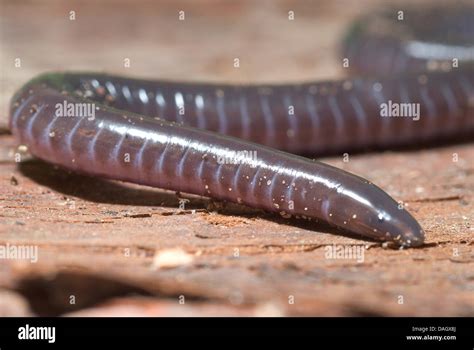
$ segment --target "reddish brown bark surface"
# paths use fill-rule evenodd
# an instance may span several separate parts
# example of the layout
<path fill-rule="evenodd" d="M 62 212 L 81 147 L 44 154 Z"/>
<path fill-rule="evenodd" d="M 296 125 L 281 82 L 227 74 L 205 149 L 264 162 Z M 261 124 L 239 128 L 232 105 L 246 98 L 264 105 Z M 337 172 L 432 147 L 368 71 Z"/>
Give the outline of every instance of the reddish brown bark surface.
<path fill-rule="evenodd" d="M 37 160 L 24 158 L 20 164 L 15 162 L 16 145 L 11 135 L 5 132 L 0 135 L 0 246 L 38 246 L 38 263 L 15 259 L 0 259 L 0 315 L 7 315 L 219 315 L 474 315 L 473 227 L 474 209 L 474 144 L 458 144 L 421 150 L 350 155 L 349 162 L 343 162 L 342 156 L 324 159 L 330 163 L 370 179 L 406 205 L 427 231 L 427 244 L 420 249 L 397 250 L 384 247 L 378 243 L 341 235 L 335 230 L 319 224 L 285 219 L 239 206 L 183 195 L 188 201 L 182 211 L 177 194 L 162 190 L 86 177 L 68 172 Z M 22 4 L 2 2 L 2 41 L 3 81 L 0 122 L 5 130 L 8 116 L 8 99 L 26 80 L 45 70 L 64 69 L 106 70 L 117 74 L 170 79 L 254 82 L 343 77 L 337 50 L 342 34 L 354 16 L 373 9 L 375 1 L 355 2 L 323 2 L 313 6 L 294 1 L 244 2 L 232 5 L 216 1 L 184 2 L 167 1 L 157 5 L 152 2 L 45 2 Z M 327 246 L 352 247 L 365 244 L 363 263 L 352 259 L 327 259 Z M 177 18 L 179 10 L 185 10 L 186 20 L 180 23 Z M 123 68 L 124 58 L 131 58 L 131 68 Z M 295 11 L 295 21 L 288 21 L 288 11 Z M 70 10 L 76 11 L 76 21 L 69 21 Z M 240 69 L 232 67 L 236 56 L 240 59 Z M 14 58 L 21 58 L 21 67 L 14 68 Z"/>

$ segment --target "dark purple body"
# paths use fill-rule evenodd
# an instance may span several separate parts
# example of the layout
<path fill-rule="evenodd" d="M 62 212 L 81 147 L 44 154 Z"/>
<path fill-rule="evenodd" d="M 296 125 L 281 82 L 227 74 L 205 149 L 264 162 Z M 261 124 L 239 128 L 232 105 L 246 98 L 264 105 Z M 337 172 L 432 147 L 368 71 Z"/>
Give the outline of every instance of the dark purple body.
<path fill-rule="evenodd" d="M 376 239 L 394 241 L 403 246 L 416 246 L 424 243 L 423 229 L 409 213 L 381 189 L 361 178 L 325 164 L 281 151 L 322 153 L 331 152 L 348 152 L 355 149 L 404 145 L 474 134 L 474 70 L 467 65 L 446 72 L 421 72 L 388 77 L 349 79 L 345 81 L 268 86 L 239 86 L 183 83 L 137 80 L 98 74 L 46 74 L 28 83 L 13 99 L 11 111 L 11 130 L 20 143 L 27 145 L 32 154 L 47 161 L 84 173 L 227 200 L 287 215 L 320 219 L 357 234 Z M 386 105 L 390 114 L 392 104 L 403 104 L 407 117 L 383 116 L 382 106 Z M 71 107 L 71 117 L 67 111 Z"/>

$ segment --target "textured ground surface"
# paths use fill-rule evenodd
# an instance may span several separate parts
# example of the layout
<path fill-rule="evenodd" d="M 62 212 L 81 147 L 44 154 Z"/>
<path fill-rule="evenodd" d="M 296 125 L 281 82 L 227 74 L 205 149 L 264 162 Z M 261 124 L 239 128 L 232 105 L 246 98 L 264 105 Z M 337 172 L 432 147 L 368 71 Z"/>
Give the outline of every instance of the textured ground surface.
<path fill-rule="evenodd" d="M 460 144 L 422 150 L 351 155 L 348 163 L 337 157 L 324 159 L 330 163 L 368 178 L 405 204 L 427 231 L 427 244 L 420 249 L 398 250 L 384 248 L 378 243 L 340 235 L 334 229 L 311 223 L 288 220 L 235 205 L 227 205 L 189 196 L 184 209 L 179 209 L 179 199 L 175 193 L 75 175 L 36 160 L 26 158 L 19 164 L 14 161 L 15 141 L 6 131 L 8 100 L 15 89 L 33 76 L 46 70 L 65 69 L 101 70 L 127 75 L 176 79 L 249 82 L 339 77 L 343 75 L 336 46 L 353 16 L 372 10 L 374 1 L 276 1 L 242 2 L 207 1 L 129 2 L 75 2 L 37 1 L 24 4 L 2 0 L 1 35 L 2 86 L 0 108 L 0 247 L 34 246 L 38 248 L 38 262 L 17 259 L 0 259 L 0 315 L 54 314 L 83 315 L 474 315 L 474 144 Z M 329 259 L 329 247 L 355 249 L 364 246 L 363 259 Z M 186 21 L 177 21 L 179 10 L 185 10 Z M 240 58 L 241 68 L 233 68 L 233 59 Z M 295 21 L 288 21 L 289 10 L 295 11 Z M 125 58 L 130 58 L 131 68 L 122 67 Z M 76 11 L 76 21 L 69 21 L 70 11 Z M 15 67 L 15 58 L 21 58 L 21 67 Z"/>

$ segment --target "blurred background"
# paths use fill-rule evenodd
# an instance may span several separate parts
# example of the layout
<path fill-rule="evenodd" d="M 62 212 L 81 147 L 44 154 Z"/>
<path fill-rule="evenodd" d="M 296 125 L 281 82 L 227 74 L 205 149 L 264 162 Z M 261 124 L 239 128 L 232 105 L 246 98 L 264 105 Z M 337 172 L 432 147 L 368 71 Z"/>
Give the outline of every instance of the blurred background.
<path fill-rule="evenodd" d="M 74 315 L 141 316 L 244 315 L 248 316 L 313 315 L 472 316 L 474 312 L 472 293 L 474 286 L 472 245 L 474 212 L 473 144 L 409 152 L 351 155 L 350 162 L 344 162 L 341 157 L 325 158 L 326 162 L 368 178 L 405 203 L 427 231 L 427 245 L 421 249 L 388 250 L 373 242 L 329 233 L 314 224 L 299 224 L 251 209 L 230 205 L 216 212 L 215 202 L 191 197 L 185 211 L 177 214 L 179 203 L 175 193 L 76 175 L 37 160 L 16 163 L 13 158 L 17 142 L 7 133 L 9 100 L 16 89 L 35 76 L 46 71 L 63 70 L 99 71 L 141 78 L 221 82 L 282 82 L 340 78 L 344 74 L 339 49 L 342 38 L 355 17 L 392 6 L 402 10 L 410 5 L 425 6 L 446 1 L 424 0 L 390 1 L 368 0 L 164 0 L 160 1 L 126 0 L 0 0 L 0 84 L 0 244 L 32 244 L 39 247 L 39 263 L 10 260 L 0 260 L 0 315 Z M 365 261 L 361 264 L 346 260 L 327 260 L 324 247 L 332 244 L 367 247 Z M 172 266 L 161 266 L 164 255 Z"/>
<path fill-rule="evenodd" d="M 1 93 L 0 126 L 6 126 L 8 101 L 14 91 L 30 78 L 42 72 L 54 70 L 94 70 L 138 77 L 196 81 L 257 82 L 284 82 L 288 81 L 337 78 L 343 74 L 338 52 L 341 40 L 354 17 L 391 5 L 402 8 L 408 4 L 437 2 L 432 0 L 399 1 L 355 0 L 182 0 L 138 0 L 134 1 L 118 0 L 31 0 L 27 1 L 1 0 Z M 234 68 L 234 58 L 239 58 L 240 68 Z"/>

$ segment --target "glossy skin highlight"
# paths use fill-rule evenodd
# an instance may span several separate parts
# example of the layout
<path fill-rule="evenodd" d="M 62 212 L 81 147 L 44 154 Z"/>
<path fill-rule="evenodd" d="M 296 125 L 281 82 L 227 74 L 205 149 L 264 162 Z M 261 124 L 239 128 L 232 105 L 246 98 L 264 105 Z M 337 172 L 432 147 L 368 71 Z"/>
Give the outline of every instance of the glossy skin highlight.
<path fill-rule="evenodd" d="M 10 128 L 19 142 L 26 145 L 32 154 L 41 159 L 82 173 L 200 195 L 239 203 L 288 216 L 318 219 L 362 236 L 413 247 L 424 244 L 424 232 L 415 219 L 383 190 L 362 178 L 322 163 L 281 151 L 323 153 L 371 147 L 388 147 L 472 134 L 474 130 L 474 70 L 469 66 L 448 72 L 419 72 L 409 75 L 356 78 L 343 81 L 286 85 L 242 86 L 180 83 L 138 80 L 93 73 L 54 73 L 41 76 L 28 83 L 12 98 Z M 418 122 L 405 118 L 380 118 L 379 104 L 389 100 L 420 104 L 422 117 Z M 92 104 L 96 107 L 94 118 L 56 116 L 57 104 Z M 247 158 L 241 151 L 257 156 Z M 294 114 L 289 113 L 289 107 L 293 107 Z"/>
<path fill-rule="evenodd" d="M 398 242 L 402 245 L 415 246 L 423 243 L 423 231 L 414 218 L 378 187 L 359 177 L 322 163 L 235 138 L 144 116 L 99 105 L 94 119 L 55 116 L 55 108 L 57 104 L 86 102 L 77 94 L 65 95 L 52 86 L 50 75 L 31 83 L 17 96 L 12 108 L 11 129 L 20 143 L 27 145 L 32 154 L 41 159 L 83 173 L 200 195 L 222 200 L 226 200 L 287 215 L 315 218 L 367 237 Z M 233 151 L 256 151 L 257 158 L 244 157 L 233 163 L 218 161 L 222 159 L 232 159 Z M 129 155 L 130 162 L 124 161 L 124 155 Z"/>

